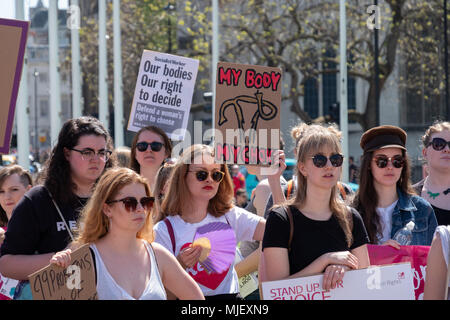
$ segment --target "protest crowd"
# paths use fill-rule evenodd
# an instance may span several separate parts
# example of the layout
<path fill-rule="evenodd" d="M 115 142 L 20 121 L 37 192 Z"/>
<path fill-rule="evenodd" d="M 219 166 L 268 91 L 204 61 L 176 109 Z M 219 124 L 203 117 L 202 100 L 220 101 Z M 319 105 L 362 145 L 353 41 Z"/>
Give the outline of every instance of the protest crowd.
<path fill-rule="evenodd" d="M 212 115 L 207 129 L 203 130 L 202 121 L 189 122 L 197 74 L 204 71 L 198 59 L 143 49 L 126 128 L 122 125 L 124 113 L 120 105 L 122 85 L 114 71 L 114 139 L 110 132 L 108 94 L 100 94 L 98 113 L 85 110 L 51 121 L 48 153 L 40 164 L 37 123 L 35 124 L 32 172 L 13 162 L 0 168 L 0 300 L 198 300 L 241 301 L 239 306 L 258 306 L 249 300 L 371 300 L 448 300 L 450 268 L 450 122 L 436 114 L 419 129 L 422 145 L 415 145 L 407 126 L 382 125 L 381 119 L 363 125 L 358 147 L 354 142 L 355 130 L 350 140 L 346 114 L 351 114 L 346 103 L 332 103 L 332 118 L 289 119 L 288 137 L 281 135 L 282 89 L 298 75 L 282 77 L 289 67 L 254 65 L 223 61 L 212 63 L 209 72 L 213 73 L 211 106 L 200 111 Z M 28 140 L 18 141 L 28 134 L 20 112 L 15 114 L 16 103 L 24 110 L 25 100 L 18 91 L 28 79 L 22 76 L 29 22 L 0 18 L 0 36 L 8 48 L 0 51 L 0 98 L 0 107 L 7 125 L 1 125 L 0 154 L 7 154 L 16 143 L 22 162 L 31 146 Z M 424 168 L 422 178 L 412 182 L 411 146 L 420 150 Z M 55 72 L 50 73 L 51 116 L 56 116 L 58 90 L 53 90 Z M 349 142 L 362 154 L 357 166 L 348 149 Z M 293 141 L 293 159 L 285 149 L 285 139 Z M 346 72 L 339 71 L 343 88 L 347 87 Z M 17 142 L 11 143 L 14 121 L 17 128 Z M 122 134 L 126 130 L 134 134 L 125 144 Z M 341 68 L 346 65 L 345 54 L 340 52 Z M 346 90 L 340 88 L 342 101 L 348 100 Z M 114 62 L 115 71 L 121 70 L 121 63 Z M 17 53 L 6 56 L 3 52 L 13 52 L 15 44 Z M 34 70 L 34 83 L 36 88 L 38 71 Z M 288 89 L 296 95 L 299 87 Z"/>
<path fill-rule="evenodd" d="M 349 271 L 370 267 L 369 246 L 381 246 L 399 250 L 404 246 L 430 246 L 423 299 L 446 299 L 448 289 L 447 275 L 450 237 L 450 123 L 440 121 L 430 126 L 423 135 L 423 154 L 429 175 L 414 184 L 410 179 L 410 163 L 406 147 L 407 133 L 399 127 L 386 125 L 369 129 L 361 135 L 360 143 L 363 153 L 359 177 L 359 189 L 355 192 L 340 180 L 343 161 L 340 132 L 335 125 L 301 124 L 292 129 L 292 137 L 296 142 L 296 164 L 293 179 L 286 182 L 282 174 L 286 166 L 282 143 L 274 154 L 275 170 L 269 175 L 261 174 L 261 167 L 247 166 L 247 170 L 258 175 L 259 181 L 248 200 L 239 199 L 245 191 L 237 166 L 218 162 L 210 145 L 192 144 L 179 155 L 172 154 L 172 143 L 164 131 L 155 126 L 147 126 L 137 132 L 129 150 L 115 150 L 111 136 L 100 121 L 92 117 L 85 116 L 65 122 L 38 181 L 32 181 L 30 174 L 18 165 L 4 167 L 0 172 L 1 238 L 0 274 L 3 282 L 8 282 L 14 293 L 12 297 L 2 294 L 2 299 L 32 299 L 29 275 L 49 265 L 67 268 L 71 263 L 71 254 L 85 243 L 89 246 L 95 267 L 97 299 L 217 299 L 222 300 L 263 299 L 261 283 L 323 274 L 322 289 L 326 291 L 335 290 Z M 243 297 L 240 279 L 251 276 L 255 287 Z M 233 234 L 234 241 L 207 236 L 219 231 Z M 232 263 L 224 262 L 231 251 Z M 120 151 L 124 160 L 118 161 Z"/>

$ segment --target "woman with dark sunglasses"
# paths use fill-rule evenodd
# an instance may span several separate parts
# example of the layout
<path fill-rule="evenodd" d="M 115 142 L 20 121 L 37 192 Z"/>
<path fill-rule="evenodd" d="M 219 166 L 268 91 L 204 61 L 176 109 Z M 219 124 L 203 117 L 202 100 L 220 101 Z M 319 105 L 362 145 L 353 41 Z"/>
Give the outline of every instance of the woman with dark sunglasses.
<path fill-rule="evenodd" d="M 159 244 L 153 243 L 152 218 L 150 212 L 154 202 L 154 198 L 150 196 L 150 190 L 146 179 L 128 168 L 115 168 L 107 171 L 99 181 L 91 198 L 82 212 L 79 223 L 80 228 L 69 249 L 58 252 L 51 257 L 50 262 L 66 269 L 70 264 L 72 250 L 84 244 L 89 244 L 95 259 L 96 279 L 96 288 L 99 300 L 166 300 L 165 287 L 181 299 L 204 299 L 198 286 L 180 266 L 172 254 Z"/>
<path fill-rule="evenodd" d="M 410 245 L 430 245 L 437 225 L 435 214 L 430 204 L 425 200 L 415 194 L 410 181 L 410 165 L 406 148 L 407 133 L 399 127 L 386 125 L 370 129 L 363 134 L 360 141 L 360 145 L 363 151 L 360 174 L 360 185 L 352 205 L 361 213 L 370 239 L 371 244 L 389 245 L 399 250 L 400 244 L 393 239 L 396 232 L 406 226 L 410 221 L 414 222 L 413 236 Z"/>
<path fill-rule="evenodd" d="M 341 174 L 343 160 L 339 137 L 335 130 L 320 126 L 314 126 L 305 131 L 297 146 L 297 188 L 293 197 L 282 204 L 273 208 L 268 217 L 262 247 L 263 253 L 260 263 L 260 275 L 261 281 L 272 281 L 313 275 L 323 273 L 323 290 L 335 289 L 337 283 L 341 280 L 347 270 L 368 267 L 369 259 L 367 249 L 368 237 L 361 218 L 357 211 L 349 207 L 337 196 L 338 190 L 337 182 Z"/>
<path fill-rule="evenodd" d="M 172 170 L 169 188 L 164 197 L 161 210 L 163 220 L 155 225 L 156 236 L 155 241 L 161 244 L 175 255 L 180 263 L 199 285 L 206 299 L 239 299 L 239 281 L 234 265 L 234 261 L 228 261 L 229 265 L 224 263 L 225 268 L 217 272 L 208 272 L 202 261 L 205 250 L 201 247 L 192 244 L 196 232 L 201 228 L 213 224 L 232 227 L 236 242 L 252 240 L 262 241 L 265 225 L 265 220 L 233 204 L 234 194 L 233 184 L 226 163 L 216 163 L 213 147 L 205 145 L 193 145 L 184 151 Z M 220 242 L 210 246 L 220 246 Z"/>
<path fill-rule="evenodd" d="M 429 202 L 432 206 L 436 215 L 438 225 L 450 225 L 450 122 L 446 122 L 438 121 L 428 128 L 422 138 L 423 145 L 422 154 L 426 164 L 426 168 L 428 175 L 424 179 L 413 186 L 417 193 Z"/>
<path fill-rule="evenodd" d="M 132 142 L 131 149 L 131 153 L 130 168 L 140 174 L 148 180 L 152 191 L 153 192 L 157 172 L 166 159 L 171 156 L 172 148 L 171 142 L 166 133 L 158 127 L 154 126 L 148 126 L 139 130 L 136 134 Z"/>

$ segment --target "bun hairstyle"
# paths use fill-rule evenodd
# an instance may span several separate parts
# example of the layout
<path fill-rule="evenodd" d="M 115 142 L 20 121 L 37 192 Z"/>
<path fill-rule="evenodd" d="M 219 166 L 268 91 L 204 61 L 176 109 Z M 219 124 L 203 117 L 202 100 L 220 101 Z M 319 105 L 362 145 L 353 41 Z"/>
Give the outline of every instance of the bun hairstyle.
<path fill-rule="evenodd" d="M 341 132 L 334 126 L 325 127 L 320 125 L 310 125 L 306 127 L 302 126 L 292 131 L 299 138 L 297 148 L 297 162 L 302 163 L 306 162 L 307 158 L 324 149 L 328 148 L 337 153 L 341 153 L 341 145 L 340 140 L 341 136 Z M 351 213 L 346 205 L 337 195 L 338 189 L 336 184 L 332 189 L 329 204 L 330 209 L 338 221 L 345 234 L 348 247 L 350 247 L 353 241 L 352 232 L 352 221 Z M 306 203 L 308 180 L 297 168 L 297 189 L 294 198 L 286 202 L 287 205 L 292 205 L 297 207 L 301 207 Z"/>

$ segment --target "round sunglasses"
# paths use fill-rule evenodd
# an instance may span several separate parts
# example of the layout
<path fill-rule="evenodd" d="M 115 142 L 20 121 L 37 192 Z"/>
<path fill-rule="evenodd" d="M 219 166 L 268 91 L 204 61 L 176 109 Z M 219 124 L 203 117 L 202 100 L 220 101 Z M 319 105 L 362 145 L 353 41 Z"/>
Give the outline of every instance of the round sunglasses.
<path fill-rule="evenodd" d="M 447 144 L 450 150 L 450 141 L 446 141 L 445 139 L 437 137 L 438 138 L 433 138 L 431 142 L 428 143 L 427 147 L 431 145 L 432 146 L 434 150 L 439 151 L 443 150 Z"/>
<path fill-rule="evenodd" d="M 338 167 L 342 166 L 344 157 L 340 154 L 334 154 L 332 155 L 328 158 L 325 156 L 321 154 L 317 154 L 312 157 L 313 163 L 317 168 L 321 168 L 325 167 L 329 159 L 333 167 Z"/>
<path fill-rule="evenodd" d="M 128 212 L 136 211 L 138 203 L 138 201 L 135 197 L 127 197 L 125 198 L 116 200 L 112 200 L 105 202 L 108 204 L 116 203 L 117 202 L 121 202 L 124 204 L 125 208 Z M 155 198 L 153 197 L 142 197 L 139 201 L 142 207 L 146 210 L 150 210 L 153 206 Z"/>
<path fill-rule="evenodd" d="M 383 168 L 387 167 L 389 160 L 395 168 L 402 168 L 404 165 L 405 160 L 404 160 L 403 156 L 399 155 L 396 155 L 392 157 L 388 157 L 384 155 L 380 155 L 373 158 L 378 168 Z"/>
<path fill-rule="evenodd" d="M 201 170 L 197 171 L 187 171 L 195 173 L 196 177 L 198 181 L 205 181 L 208 177 L 210 173 L 211 172 L 209 172 L 205 170 Z M 225 174 L 224 172 L 220 171 L 214 171 L 212 172 L 211 173 L 211 178 L 216 182 L 220 182 L 222 181 Z"/>
<path fill-rule="evenodd" d="M 151 150 L 157 152 L 159 152 L 162 148 L 164 145 L 163 143 L 155 141 L 150 143 L 143 141 L 145 142 L 140 142 L 136 144 L 136 149 L 141 152 L 143 152 L 147 150 L 150 145 Z"/>

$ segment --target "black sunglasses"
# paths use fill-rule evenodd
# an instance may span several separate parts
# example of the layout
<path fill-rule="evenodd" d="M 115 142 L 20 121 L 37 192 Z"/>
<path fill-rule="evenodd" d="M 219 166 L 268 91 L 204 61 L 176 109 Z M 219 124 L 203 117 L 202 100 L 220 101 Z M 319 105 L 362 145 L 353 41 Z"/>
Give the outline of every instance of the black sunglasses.
<path fill-rule="evenodd" d="M 389 160 L 395 168 L 402 168 L 404 165 L 404 161 L 405 163 L 403 156 L 399 155 L 396 155 L 390 158 L 384 155 L 380 155 L 375 157 L 374 160 L 378 168 L 383 168 L 387 167 Z"/>
<path fill-rule="evenodd" d="M 343 160 L 344 159 L 343 155 L 339 154 L 335 154 L 331 155 L 328 159 L 325 155 L 317 154 L 315 156 L 311 157 L 313 159 L 313 163 L 316 167 L 321 168 L 325 167 L 327 163 L 328 160 L 329 159 L 333 167 L 338 167 L 342 166 Z"/>
<path fill-rule="evenodd" d="M 154 142 L 149 143 L 147 142 L 140 142 L 136 144 L 136 147 L 138 151 L 143 152 L 147 150 L 150 145 L 151 150 L 157 152 L 159 152 L 162 148 L 164 145 L 163 143 L 154 141 Z"/>
<path fill-rule="evenodd" d="M 205 170 L 200 170 L 198 171 L 187 171 L 190 172 L 194 172 L 198 181 L 203 181 L 207 179 L 210 173 L 210 172 L 209 172 Z M 224 172 L 220 171 L 215 171 L 211 172 L 211 177 L 215 182 L 221 182 L 225 174 Z"/>
<path fill-rule="evenodd" d="M 440 151 L 444 149 L 447 144 L 450 150 L 450 141 L 446 141 L 445 139 L 441 138 L 433 138 L 431 142 L 428 143 L 427 147 L 431 145 L 432 145 L 433 149 L 437 151 Z"/>
<path fill-rule="evenodd" d="M 105 203 L 109 204 L 117 202 L 123 202 L 125 208 L 128 212 L 135 211 L 136 211 L 138 203 L 138 200 L 134 197 L 126 197 L 126 198 L 115 200 L 110 200 Z M 150 210 L 153 206 L 155 198 L 153 197 L 142 197 L 139 201 L 139 202 L 145 210 Z"/>

